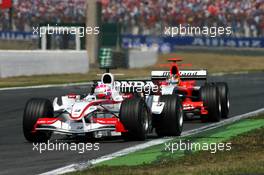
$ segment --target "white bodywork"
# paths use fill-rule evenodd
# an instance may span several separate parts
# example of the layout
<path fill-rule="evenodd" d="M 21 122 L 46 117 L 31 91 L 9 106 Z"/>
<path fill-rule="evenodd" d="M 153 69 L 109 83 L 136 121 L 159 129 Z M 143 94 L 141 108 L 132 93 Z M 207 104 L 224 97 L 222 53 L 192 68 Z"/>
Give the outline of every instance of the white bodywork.
<path fill-rule="evenodd" d="M 60 106 L 58 103 L 58 97 L 55 98 L 53 102 L 54 110 L 55 114 L 58 113 L 62 113 L 58 116 L 62 119 L 58 120 L 54 123 L 48 125 L 46 128 L 44 124 L 39 127 L 35 130 L 51 130 L 56 132 L 54 133 L 71 134 L 77 134 L 82 135 L 89 132 L 94 132 L 95 137 L 115 135 L 120 135 L 120 133 L 115 132 L 115 125 L 110 123 L 106 124 L 101 124 L 97 122 L 93 122 L 91 119 L 88 123 L 85 118 L 97 110 L 104 110 L 101 106 L 97 105 L 89 105 L 92 103 L 99 100 L 93 95 L 87 95 L 84 99 L 80 99 L 76 98 L 76 99 L 69 98 L 69 96 L 61 96 L 62 103 Z M 121 101 L 114 104 L 107 104 L 102 106 L 112 112 L 118 115 L 121 104 Z M 112 117 L 114 115 L 107 113 L 98 114 L 100 113 L 96 114 L 101 117 L 108 118 Z M 123 99 L 122 97 L 118 97 L 118 99 Z"/>
<path fill-rule="evenodd" d="M 95 137 L 107 136 L 116 135 L 120 135 L 120 133 L 116 132 L 115 124 L 110 121 L 106 124 L 106 123 L 103 124 L 99 121 L 94 122 L 93 118 L 95 114 L 97 118 L 112 118 L 118 116 L 121 104 L 124 99 L 123 95 L 114 84 L 113 75 L 108 73 L 106 73 L 112 77 L 112 81 L 108 84 L 111 88 L 111 99 L 99 99 L 93 94 L 88 95 L 83 98 L 79 95 L 69 95 L 60 97 L 56 97 L 53 102 L 55 117 L 60 118 L 60 120 L 56 120 L 54 123 L 44 124 L 39 125 L 35 130 L 50 130 L 56 133 L 68 134 L 69 135 L 76 134 L 83 135 L 89 132 L 93 132 Z M 159 96 L 146 96 L 146 102 L 149 108 L 153 114 L 160 114 L 162 111 L 165 104 L 163 102 L 159 102 Z M 103 83 L 103 77 L 100 83 Z M 102 77 L 106 75 L 106 74 L 103 74 Z"/>

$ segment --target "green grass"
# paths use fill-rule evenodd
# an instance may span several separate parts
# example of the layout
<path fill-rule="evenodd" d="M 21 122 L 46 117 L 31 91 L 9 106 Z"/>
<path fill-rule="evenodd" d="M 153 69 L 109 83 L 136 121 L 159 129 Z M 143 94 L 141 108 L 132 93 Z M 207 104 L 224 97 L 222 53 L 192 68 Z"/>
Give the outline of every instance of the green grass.
<path fill-rule="evenodd" d="M 238 135 L 235 138 L 229 131 L 223 132 L 216 132 L 212 131 L 208 133 L 211 137 L 211 141 L 214 142 L 220 138 L 221 142 L 228 142 L 232 143 L 232 149 L 229 151 L 217 151 L 214 155 L 208 151 L 203 151 L 188 153 L 180 157 L 175 154 L 171 154 L 166 156 L 162 155 L 154 162 L 147 164 L 134 165 L 130 166 L 126 165 L 116 166 L 106 166 L 106 165 L 94 167 L 81 172 L 69 173 L 72 175 L 105 175 L 103 174 L 112 175 L 149 175 L 180 174 L 187 175 L 191 174 L 196 175 L 209 175 L 213 174 L 217 175 L 232 174 L 264 174 L 264 127 L 256 129 L 252 129 L 253 123 L 263 127 L 264 123 L 264 116 L 243 120 L 251 122 L 251 126 L 246 124 L 245 122 L 239 122 L 235 125 L 226 126 L 226 130 L 231 127 Z M 206 139 L 207 135 L 201 135 L 190 138 L 196 141 Z M 155 148 L 144 154 L 147 156 L 151 155 Z M 223 134 L 230 138 L 227 140 L 221 140 L 223 138 Z M 136 157 L 139 159 L 144 158 L 144 155 Z M 242 134 L 241 130 L 247 131 Z"/>
<path fill-rule="evenodd" d="M 189 137 L 177 138 L 171 141 L 167 142 L 167 144 L 170 143 L 170 144 L 182 142 L 191 143 L 196 143 L 201 145 L 205 143 L 208 144 L 213 144 L 212 149 L 215 143 L 225 142 L 225 141 L 242 133 L 244 133 L 257 128 L 264 127 L 264 119 L 247 119 L 238 122 L 205 132 L 197 135 L 193 135 Z M 199 151 L 198 149 L 189 150 L 182 151 L 176 150 L 172 153 L 169 151 L 164 150 L 165 146 L 164 144 L 161 144 L 144 149 L 140 151 L 123 156 L 107 161 L 103 162 L 98 165 L 108 165 L 112 166 L 121 165 L 134 165 L 147 164 L 155 162 L 159 162 L 163 159 L 172 158 L 177 158 Z M 213 152 L 216 150 L 211 150 Z"/>
<path fill-rule="evenodd" d="M 3 50 L 32 50 L 39 49 L 38 46 L 38 42 L 37 40 L 31 41 L 24 41 L 20 40 L 22 41 L 12 40 L 0 40 L 0 49 Z"/>
<path fill-rule="evenodd" d="M 173 54 L 168 54 L 160 55 L 157 64 L 151 67 L 144 68 L 138 69 L 118 69 L 111 72 L 115 73 L 124 74 L 124 76 L 117 77 L 117 79 L 133 78 L 137 77 L 150 77 L 150 70 L 156 70 L 163 69 L 167 70 L 169 68 L 160 68 L 159 65 L 167 62 L 167 58 L 170 58 L 178 56 L 182 57 L 184 59 L 184 63 L 192 63 L 194 69 L 199 68 L 197 69 L 203 68 L 208 69 L 209 73 L 227 72 L 228 73 L 232 72 L 247 71 L 264 71 L 264 56 L 254 56 L 250 55 L 246 56 L 225 54 L 204 53 L 196 52 L 198 53 L 190 52 L 185 52 L 181 51 Z M 15 77 L 9 78 L 4 78 L 0 79 L 0 87 L 30 86 L 34 85 L 53 84 L 71 83 L 82 82 L 87 82 L 96 79 L 100 78 L 96 75 L 103 72 L 98 69 L 93 67 L 88 74 L 72 74 L 52 75 L 30 76 Z"/>

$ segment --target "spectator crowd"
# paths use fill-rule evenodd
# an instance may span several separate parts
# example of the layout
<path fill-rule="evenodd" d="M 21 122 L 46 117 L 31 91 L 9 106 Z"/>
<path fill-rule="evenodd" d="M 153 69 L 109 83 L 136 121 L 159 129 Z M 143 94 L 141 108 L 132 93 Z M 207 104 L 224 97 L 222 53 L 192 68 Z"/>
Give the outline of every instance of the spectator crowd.
<path fill-rule="evenodd" d="M 120 22 L 122 25 L 122 33 L 143 34 L 153 34 L 160 35 L 165 27 L 170 26 L 178 26 L 178 24 L 203 27 L 201 26 L 222 26 L 224 27 L 231 26 L 235 36 L 246 36 L 251 37 L 264 36 L 264 0 L 99 0 L 102 4 L 102 22 Z M 13 5 L 13 30 L 18 31 L 31 31 L 33 26 L 43 22 L 56 23 L 81 23 L 85 22 L 85 0 L 14 0 Z M 8 30 L 8 14 L 7 10 L 0 10 L 0 30 Z"/>
<path fill-rule="evenodd" d="M 33 26 L 36 26 L 41 23 L 81 23 L 85 22 L 85 0 L 13 0 L 13 7 L 12 18 L 13 22 L 12 29 L 16 31 L 31 31 Z M 4 11 L 0 13 L 0 30 L 9 30 L 9 17 L 8 10 L 1 11 Z"/>
<path fill-rule="evenodd" d="M 200 27 L 207 26 L 231 26 L 235 35 L 238 36 L 264 36 L 264 0 L 144 0 L 146 1 L 138 0 L 103 0 L 103 21 L 112 22 L 118 21 L 124 24 L 124 32 L 131 33 L 142 33 L 149 34 L 154 33 L 159 34 L 167 26 L 177 26 L 180 24 Z"/>

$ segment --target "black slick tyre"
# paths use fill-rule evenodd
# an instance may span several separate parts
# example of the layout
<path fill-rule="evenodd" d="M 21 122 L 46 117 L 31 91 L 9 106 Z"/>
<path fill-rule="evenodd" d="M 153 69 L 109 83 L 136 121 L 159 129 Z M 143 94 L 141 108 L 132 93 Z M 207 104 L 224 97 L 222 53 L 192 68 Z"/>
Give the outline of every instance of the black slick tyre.
<path fill-rule="evenodd" d="M 159 98 L 161 102 L 165 102 L 165 105 L 161 114 L 159 115 L 153 116 L 156 117 L 155 122 L 155 126 L 156 132 L 158 136 L 177 136 L 181 135 L 182 130 L 183 126 L 183 109 L 180 97 L 176 95 L 163 95 Z"/>
<path fill-rule="evenodd" d="M 28 101 L 25 107 L 23 117 L 23 130 L 24 136 L 28 142 L 45 142 L 49 140 L 52 134 L 52 132 L 50 131 L 38 131 L 32 132 L 33 129 L 39 117 L 40 118 L 44 118 L 42 117 L 48 118 L 52 118 L 54 114 L 53 107 L 50 101 L 46 99 L 38 98 L 33 98 L 29 100 Z"/>
<path fill-rule="evenodd" d="M 228 118 L 230 104 L 229 97 L 229 89 L 227 83 L 223 82 L 218 82 L 214 84 L 217 86 L 219 92 L 221 104 L 222 109 L 221 116 L 223 118 Z"/>
<path fill-rule="evenodd" d="M 219 92 L 217 86 L 211 84 L 207 84 L 203 86 L 202 86 L 200 90 L 201 99 L 202 99 L 204 105 L 208 111 L 208 115 L 202 115 L 201 118 L 202 121 L 206 121 L 219 122 L 221 119 L 221 110 L 222 112 L 220 98 Z"/>
<path fill-rule="evenodd" d="M 149 131 L 150 119 L 148 110 L 147 106 L 145 102 L 142 98 L 139 97 L 135 97 L 131 99 L 126 99 L 122 102 L 119 115 L 121 123 L 123 124 L 125 128 L 125 129 L 129 131 L 127 132 L 122 133 L 123 138 L 126 140 L 145 140 L 148 132 Z"/>

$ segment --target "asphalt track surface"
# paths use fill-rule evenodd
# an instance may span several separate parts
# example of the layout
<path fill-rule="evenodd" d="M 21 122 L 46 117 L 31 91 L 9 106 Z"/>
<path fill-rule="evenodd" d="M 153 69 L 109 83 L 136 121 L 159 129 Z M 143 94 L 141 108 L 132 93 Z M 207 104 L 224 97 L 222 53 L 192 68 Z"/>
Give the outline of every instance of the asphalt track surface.
<path fill-rule="evenodd" d="M 85 153 L 81 154 L 75 151 L 48 151 L 41 153 L 31 150 L 33 149 L 33 145 L 24 139 L 22 131 L 22 117 L 25 104 L 28 99 L 32 97 L 43 97 L 52 99 L 53 97 L 66 94 L 71 92 L 76 93 L 86 93 L 88 86 L 76 86 L 72 87 L 59 87 L 18 90 L 10 90 L 0 91 L 0 174 L 34 174 L 43 173 L 69 164 L 81 162 L 96 158 L 107 154 L 115 152 L 120 150 L 143 142 L 134 141 L 130 142 L 125 142 L 121 139 L 115 138 L 95 140 L 94 142 L 100 142 L 100 151 L 86 151 Z M 229 84 L 231 101 L 230 117 L 245 113 L 264 107 L 264 73 L 252 73 L 250 74 L 217 76 L 215 77 L 209 77 L 209 81 L 225 81 Z M 206 125 L 208 123 L 202 123 L 198 120 L 185 122 L 184 127 L 185 131 Z M 51 139 L 62 139 L 61 141 L 69 142 L 68 139 L 63 140 L 62 136 L 56 136 Z M 150 137 L 149 139 L 155 139 L 155 137 Z"/>

